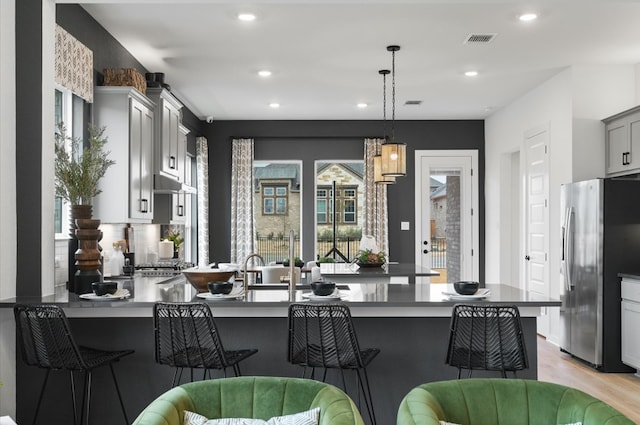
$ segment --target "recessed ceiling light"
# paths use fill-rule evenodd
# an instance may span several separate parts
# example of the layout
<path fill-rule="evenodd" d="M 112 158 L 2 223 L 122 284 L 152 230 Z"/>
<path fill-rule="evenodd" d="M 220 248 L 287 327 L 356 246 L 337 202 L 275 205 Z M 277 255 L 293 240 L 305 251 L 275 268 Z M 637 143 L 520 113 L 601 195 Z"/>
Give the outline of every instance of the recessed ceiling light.
<path fill-rule="evenodd" d="M 474 70 L 470 70 L 465 72 L 465 76 L 470 77 L 474 77 L 478 75 L 478 72 Z"/>
<path fill-rule="evenodd" d="M 241 13 L 237 15 L 237 17 L 239 20 L 248 22 L 253 21 L 256 19 L 256 15 L 249 13 Z"/>
<path fill-rule="evenodd" d="M 260 70 L 259 72 L 258 70 L 258 75 L 262 77 L 268 77 L 272 75 L 272 72 L 268 70 Z"/>
<path fill-rule="evenodd" d="M 519 20 L 526 22 L 535 20 L 538 17 L 537 14 L 533 13 L 526 13 L 519 16 Z"/>
<path fill-rule="evenodd" d="M 273 102 L 269 104 L 269 107 L 276 109 L 280 107 L 280 104 L 275 102 Z"/>
<path fill-rule="evenodd" d="M 358 103 L 357 106 L 357 107 L 363 109 L 361 108 L 365 108 L 369 105 L 366 103 L 360 102 L 362 103 Z"/>

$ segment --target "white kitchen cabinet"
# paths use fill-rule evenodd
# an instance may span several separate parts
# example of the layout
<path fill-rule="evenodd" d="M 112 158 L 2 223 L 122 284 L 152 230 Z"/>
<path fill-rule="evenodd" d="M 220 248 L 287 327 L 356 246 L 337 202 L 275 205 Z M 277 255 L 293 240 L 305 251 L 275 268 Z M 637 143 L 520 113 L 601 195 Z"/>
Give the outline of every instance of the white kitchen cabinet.
<path fill-rule="evenodd" d="M 640 335 L 637 330 L 640 329 L 640 279 L 635 279 L 623 278 L 621 292 L 622 298 L 621 321 L 621 341 L 622 345 L 621 350 L 622 362 L 636 369 L 640 369 Z"/>
<path fill-rule="evenodd" d="M 181 182 L 184 176 L 182 169 L 184 164 L 184 159 L 180 159 L 180 155 L 184 156 L 185 152 L 181 152 L 179 147 L 181 120 L 181 110 L 183 106 L 168 90 L 160 88 L 147 88 L 147 96 L 157 104 L 155 111 L 155 172 L 175 179 Z"/>
<path fill-rule="evenodd" d="M 187 148 L 187 135 L 190 131 L 184 126 L 180 125 L 179 129 L 178 150 L 177 148 L 178 158 L 178 177 L 180 181 L 187 185 L 187 174 L 191 169 L 187 170 L 187 158 L 186 154 Z M 189 196 L 186 192 L 182 191 L 172 195 L 172 205 L 171 224 L 186 224 L 186 203 L 189 199 Z"/>
<path fill-rule="evenodd" d="M 188 128 L 180 124 L 179 129 L 178 150 L 177 148 L 179 162 L 178 163 L 179 178 L 182 183 L 183 190 L 173 193 L 157 192 L 155 196 L 155 204 L 154 223 L 165 224 L 186 224 L 187 212 L 186 203 L 190 201 L 189 192 L 191 188 L 189 187 L 190 177 L 186 172 L 188 164 L 191 162 L 187 160 L 186 152 Z M 190 174 L 190 167 L 188 171 Z"/>
<path fill-rule="evenodd" d="M 94 199 L 94 216 L 105 223 L 151 223 L 153 218 L 153 168 L 154 112 L 156 104 L 132 87 L 96 87 L 94 94 L 93 123 L 100 127 L 105 127 L 104 135 L 108 137 L 106 148 L 110 153 L 110 157 L 116 163 L 109 168 L 100 183 L 101 193 Z"/>
<path fill-rule="evenodd" d="M 605 124 L 605 146 L 606 172 L 607 176 L 616 176 L 636 173 L 640 172 L 640 107 L 636 107 L 603 120 Z"/>

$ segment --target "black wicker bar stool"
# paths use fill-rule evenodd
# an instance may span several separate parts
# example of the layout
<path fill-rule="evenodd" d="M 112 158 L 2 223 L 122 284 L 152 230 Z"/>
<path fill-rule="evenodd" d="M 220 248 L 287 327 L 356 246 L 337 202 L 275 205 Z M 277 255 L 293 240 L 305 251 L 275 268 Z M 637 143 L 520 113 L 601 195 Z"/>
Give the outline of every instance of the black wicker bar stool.
<path fill-rule="evenodd" d="M 59 306 L 53 305 L 14 305 L 14 312 L 17 337 L 25 363 L 31 366 L 36 366 L 47 370 L 38 400 L 32 424 L 36 422 L 49 375 L 52 370 L 65 370 L 70 372 L 71 378 L 71 394 L 73 407 L 74 425 L 79 420 L 83 424 L 83 415 L 89 425 L 92 372 L 99 367 L 108 366 L 111 372 L 124 418 L 125 423 L 129 424 L 126 412 L 113 368 L 113 363 L 125 356 L 134 353 L 134 350 L 107 351 L 77 345 L 71 333 L 69 324 L 65 314 Z M 84 373 L 84 386 L 82 408 L 78 417 L 74 375 L 75 371 Z"/>
<path fill-rule="evenodd" d="M 469 378 L 473 370 L 501 371 L 502 377 L 507 378 L 506 372 L 511 371 L 516 377 L 516 372 L 529 367 L 518 306 L 508 305 L 474 304 L 470 305 L 458 304 L 453 308 L 448 349 L 446 363 L 458 368 L 458 379 L 460 379 L 462 369 L 467 369 Z"/>
<path fill-rule="evenodd" d="M 290 305 L 288 314 L 289 326 L 288 361 L 293 364 L 304 367 L 302 377 L 306 375 L 307 368 L 311 368 L 311 379 L 314 379 L 315 368 L 324 368 L 322 381 L 325 381 L 327 369 L 340 369 L 343 387 L 346 393 L 345 369 L 355 370 L 359 389 L 362 393 L 371 423 L 375 425 L 376 421 L 366 367 L 381 351 L 377 348 L 360 349 L 349 309 L 346 305 L 337 303 L 326 304 L 316 303 L 295 303 Z"/>
<path fill-rule="evenodd" d="M 193 369 L 204 369 L 203 380 L 212 369 L 223 370 L 225 378 L 228 366 L 233 369 L 235 376 L 241 376 L 239 362 L 256 353 L 257 349 L 224 350 L 210 307 L 205 303 L 175 303 L 162 302 L 154 304 L 155 359 L 157 363 L 174 367 L 175 370 L 171 386 L 176 386 L 181 380 L 183 368 L 190 368 L 190 381 L 194 380 Z"/>

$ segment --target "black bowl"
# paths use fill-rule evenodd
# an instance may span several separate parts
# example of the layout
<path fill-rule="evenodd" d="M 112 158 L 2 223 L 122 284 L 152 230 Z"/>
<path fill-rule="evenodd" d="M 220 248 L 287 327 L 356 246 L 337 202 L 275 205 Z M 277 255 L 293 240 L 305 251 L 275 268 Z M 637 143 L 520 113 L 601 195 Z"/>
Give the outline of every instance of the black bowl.
<path fill-rule="evenodd" d="M 479 282 L 473 281 L 458 281 L 454 283 L 454 288 L 457 293 L 461 295 L 474 295 L 477 291 L 479 286 Z"/>
<path fill-rule="evenodd" d="M 320 282 L 311 282 L 310 286 L 314 294 L 318 296 L 326 296 L 330 295 L 334 292 L 335 288 L 335 282 L 324 282 L 318 281 Z"/>
<path fill-rule="evenodd" d="M 224 282 L 214 281 L 212 282 L 208 282 L 207 286 L 211 294 L 228 294 L 232 291 L 234 284 L 233 282 Z"/>
<path fill-rule="evenodd" d="M 117 281 L 105 281 L 101 282 L 92 282 L 92 288 L 94 292 L 97 296 L 102 296 L 108 294 L 114 294 L 117 290 Z"/>

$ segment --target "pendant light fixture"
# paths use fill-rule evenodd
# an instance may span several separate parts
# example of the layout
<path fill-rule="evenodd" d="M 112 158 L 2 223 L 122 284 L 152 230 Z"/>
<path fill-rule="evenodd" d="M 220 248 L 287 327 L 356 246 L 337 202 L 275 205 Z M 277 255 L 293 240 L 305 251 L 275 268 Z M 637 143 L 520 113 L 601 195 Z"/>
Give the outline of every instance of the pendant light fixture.
<path fill-rule="evenodd" d="M 375 183 L 382 184 L 391 184 L 395 183 L 395 177 L 382 175 L 382 157 L 379 151 L 373 158 L 374 170 L 374 179 Z M 378 70 L 378 73 L 383 76 L 383 140 L 386 144 L 387 139 L 386 122 L 386 77 L 390 72 L 388 69 Z"/>
<path fill-rule="evenodd" d="M 391 140 L 382 144 L 381 148 L 382 164 L 382 176 L 388 176 L 397 177 L 406 175 L 406 144 L 395 141 L 395 53 L 401 48 L 396 45 L 391 45 L 386 47 L 388 51 L 392 52 L 392 68 L 391 72 L 392 80 L 392 109 Z"/>

